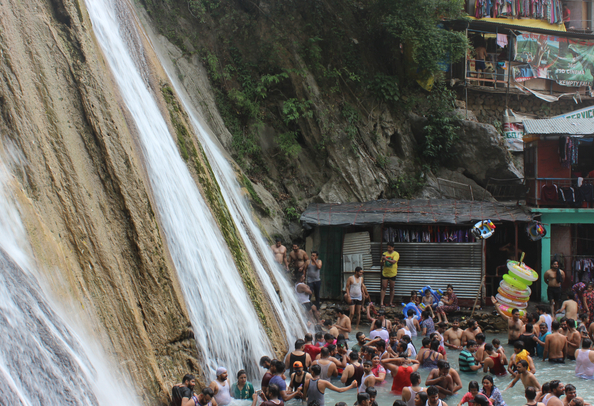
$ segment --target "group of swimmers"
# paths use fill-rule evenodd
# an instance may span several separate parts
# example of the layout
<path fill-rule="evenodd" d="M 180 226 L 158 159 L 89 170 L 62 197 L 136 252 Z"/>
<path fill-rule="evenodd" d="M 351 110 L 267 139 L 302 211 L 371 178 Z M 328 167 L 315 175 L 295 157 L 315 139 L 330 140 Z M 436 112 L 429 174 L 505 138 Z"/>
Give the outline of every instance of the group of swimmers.
<path fill-rule="evenodd" d="M 481 390 L 477 381 L 471 381 L 467 393 L 459 404 L 469 401 L 480 406 L 505 406 L 502 394 L 521 380 L 525 388 L 526 406 L 579 406 L 588 405 L 577 395 L 574 385 L 552 381 L 541 385 L 535 376 L 536 370 L 534 359 L 538 357 L 554 363 L 576 360 L 576 376 L 594 379 L 594 353 L 588 329 L 578 327 L 573 319 L 554 320 L 548 312 L 548 306 L 537 306 L 538 314 L 527 313 L 522 317 L 517 309 L 512 310 L 512 317 L 503 316 L 508 320 L 508 343 L 515 348 L 509 359 L 498 339 L 493 339 L 489 344 L 476 320 L 468 319 L 466 329 L 460 328 L 460 319 L 453 319 L 450 327 L 444 321 L 434 324 L 430 313 L 426 308 L 420 322 L 416 318 L 416 312 L 410 309 L 405 319 L 387 320 L 385 311 L 380 309 L 375 319 L 366 309 L 372 325 L 368 337 L 361 331 L 356 334 L 356 344 L 349 349 L 348 338 L 352 331 L 350 319 L 342 307 L 335 308 L 335 322 L 328 320 L 324 322 L 326 331 L 307 335 L 295 342 L 295 347 L 282 361 L 263 356 L 259 365 L 267 370 L 261 382 L 261 391 L 255 391 L 244 370 L 237 373 L 237 382 L 230 387 L 225 368 L 219 368 L 216 373 L 217 378 L 197 395 L 193 393 L 193 376 L 184 377 L 184 382 L 174 388 L 173 396 L 181 399 L 177 406 L 225 406 L 233 399 L 251 399 L 254 406 L 261 400 L 264 406 L 279 406 L 292 399 L 300 399 L 310 406 L 324 406 L 324 394 L 329 390 L 338 392 L 357 391 L 357 404 L 364 406 L 375 406 L 376 386 L 384 382 L 388 374 L 392 375 L 392 392 L 403 397 L 394 406 L 447 406 L 444 400 L 460 391 L 462 387 L 459 372 L 449 366 L 447 349 L 460 351 L 458 356 L 459 370 L 465 373 L 482 371 L 490 374 L 483 377 Z M 501 376 L 509 374 L 512 379 L 506 389 L 500 392 L 493 383 L 493 375 Z M 431 369 L 423 387 L 418 368 Z M 411 339 L 423 334 L 422 347 L 417 351 Z"/>

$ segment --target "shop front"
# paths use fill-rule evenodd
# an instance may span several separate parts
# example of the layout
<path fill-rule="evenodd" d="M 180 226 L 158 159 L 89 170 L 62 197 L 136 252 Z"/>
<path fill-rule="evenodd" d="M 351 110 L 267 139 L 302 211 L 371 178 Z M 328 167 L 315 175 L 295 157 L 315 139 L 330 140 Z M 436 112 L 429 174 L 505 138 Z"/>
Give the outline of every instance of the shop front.
<path fill-rule="evenodd" d="M 459 299 L 470 305 L 481 291 L 481 298 L 493 290 L 490 284 L 499 283 L 499 279 L 487 277 L 488 273 L 495 273 L 495 263 L 487 265 L 487 253 L 498 250 L 502 237 L 491 245 L 490 240 L 476 240 L 470 231 L 476 222 L 483 219 L 491 219 L 498 228 L 513 230 L 505 235 L 512 238 L 510 248 L 515 256 L 518 243 L 515 239 L 514 224 L 524 225 L 531 220 L 531 215 L 525 212 L 518 206 L 509 206 L 493 202 L 445 200 L 382 200 L 364 203 L 332 204 L 313 204 L 303 213 L 301 220 L 310 231 L 306 245 L 307 250 L 318 250 L 325 265 L 322 274 L 322 297 L 340 299 L 347 279 L 358 265 L 365 269 L 365 283 L 372 296 L 380 294 L 381 256 L 391 242 L 400 256 L 394 296 L 407 301 L 411 291 L 429 285 L 436 289 L 445 290 L 447 284 L 452 284 Z M 480 289 L 483 280 L 489 285 L 487 289 Z M 500 232 L 496 228 L 495 237 Z"/>
<path fill-rule="evenodd" d="M 565 292 L 574 284 L 578 282 L 588 282 L 594 280 L 594 209 L 585 208 L 534 208 L 535 217 L 539 219 L 547 230 L 547 234 L 541 241 L 541 255 L 542 273 L 549 268 L 551 261 L 558 260 L 561 268 L 565 271 L 566 277 L 562 287 Z M 541 293 L 542 301 L 548 301 L 545 282 L 541 278 Z"/>

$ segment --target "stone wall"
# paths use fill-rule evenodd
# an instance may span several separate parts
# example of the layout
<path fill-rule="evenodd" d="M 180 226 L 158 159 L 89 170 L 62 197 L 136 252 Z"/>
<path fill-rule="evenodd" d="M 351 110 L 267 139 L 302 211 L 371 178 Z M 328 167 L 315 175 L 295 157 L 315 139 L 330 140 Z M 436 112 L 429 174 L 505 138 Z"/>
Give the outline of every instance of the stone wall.
<path fill-rule="evenodd" d="M 535 116 L 530 118 L 548 118 L 594 105 L 594 100 L 584 100 L 580 103 L 576 104 L 573 98 L 564 98 L 556 102 L 549 103 L 532 95 L 509 94 L 508 105 L 510 109 L 517 113 Z M 503 114 L 505 110 L 505 105 L 506 97 L 505 93 L 490 93 L 472 90 L 468 90 L 468 99 L 467 101 L 468 109 L 473 111 L 479 121 L 483 123 L 495 124 L 497 128 L 496 121 L 503 122 Z M 465 100 L 465 95 L 462 89 L 457 96 L 459 100 Z"/>

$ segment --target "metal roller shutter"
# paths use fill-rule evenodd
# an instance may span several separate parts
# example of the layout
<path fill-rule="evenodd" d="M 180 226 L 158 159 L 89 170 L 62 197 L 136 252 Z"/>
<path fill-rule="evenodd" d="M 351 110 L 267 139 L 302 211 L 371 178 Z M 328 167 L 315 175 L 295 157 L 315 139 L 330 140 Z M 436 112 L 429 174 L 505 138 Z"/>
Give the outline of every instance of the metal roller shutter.
<path fill-rule="evenodd" d="M 408 300 L 411 290 L 417 290 L 429 284 L 432 288 L 445 290 L 447 284 L 451 283 L 454 287 L 457 297 L 463 299 L 474 299 L 480 286 L 482 269 L 482 242 L 475 243 L 395 243 L 395 249 L 400 255 L 395 286 L 395 296 L 401 296 Z M 376 294 L 380 292 L 380 268 L 379 263 L 381 256 L 380 243 L 371 243 L 371 249 L 373 265 L 365 269 L 364 282 L 369 292 Z M 344 272 L 344 281 L 353 274 L 353 272 Z M 386 247 L 385 242 L 382 248 Z"/>

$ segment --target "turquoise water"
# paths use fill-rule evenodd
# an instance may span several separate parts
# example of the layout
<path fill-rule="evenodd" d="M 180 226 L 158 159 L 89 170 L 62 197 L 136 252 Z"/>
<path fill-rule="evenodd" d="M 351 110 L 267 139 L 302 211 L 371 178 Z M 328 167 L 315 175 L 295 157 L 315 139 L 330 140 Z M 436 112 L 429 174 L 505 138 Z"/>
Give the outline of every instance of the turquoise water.
<path fill-rule="evenodd" d="M 565 365 L 552 364 L 535 359 L 536 377 L 541 384 L 554 379 L 558 379 L 565 384 L 570 383 L 576 387 L 578 396 L 583 397 L 586 402 L 594 404 L 594 382 L 576 377 L 574 373 L 575 361 L 566 361 Z M 399 395 L 391 394 L 392 377 L 388 374 L 386 381 L 382 384 L 377 386 L 378 396 L 376 400 L 380 406 L 391 406 L 395 400 L 402 399 Z M 444 400 L 450 406 L 456 406 L 462 397 L 467 391 L 469 381 L 476 380 L 482 389 L 481 383 L 484 373 L 465 373 L 459 372 L 464 388 L 455 396 Z M 515 386 L 502 395 L 508 406 L 525 406 L 524 388 L 520 380 Z M 332 406 L 336 403 L 342 401 L 352 406 L 356 400 L 356 393 L 354 389 L 343 393 L 338 393 L 327 390 L 325 396 L 325 406 Z M 511 375 L 501 377 L 494 377 L 495 384 L 502 392 L 511 381 Z M 458 370 L 458 351 L 447 350 L 448 360 L 452 368 Z M 503 343 L 507 343 L 507 335 L 503 334 L 487 335 L 487 343 L 497 337 Z M 430 371 L 426 369 L 419 369 L 423 385 Z M 509 358 L 513 352 L 512 346 L 504 345 L 506 354 Z M 417 336 L 413 341 L 418 350 L 421 346 L 421 338 Z M 302 402 L 295 400 L 286 403 L 289 405 L 301 406 Z M 337 387 L 342 387 L 340 380 L 333 382 Z M 235 403 L 239 405 L 248 405 L 247 401 Z M 349 341 L 349 345 L 354 345 L 355 341 Z M 367 335 L 369 331 L 364 331 Z"/>

